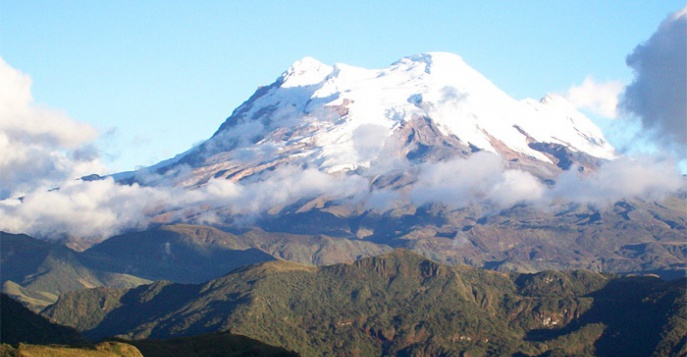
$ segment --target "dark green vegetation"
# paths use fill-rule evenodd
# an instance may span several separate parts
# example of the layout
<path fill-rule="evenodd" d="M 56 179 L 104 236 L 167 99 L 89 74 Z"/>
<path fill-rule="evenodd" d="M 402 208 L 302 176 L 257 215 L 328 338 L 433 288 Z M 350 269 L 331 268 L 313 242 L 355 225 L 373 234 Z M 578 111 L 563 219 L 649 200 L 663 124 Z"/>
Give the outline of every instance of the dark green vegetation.
<path fill-rule="evenodd" d="M 241 269 L 205 284 L 189 285 L 160 282 L 131 289 L 98 288 L 68 293 L 43 313 L 56 322 L 77 328 L 91 338 L 118 336 L 136 339 L 182 337 L 221 331 L 229 331 L 307 355 L 459 355 L 462 351 L 474 355 L 532 355 L 667 356 L 687 353 L 687 282 L 683 279 L 666 282 L 654 277 L 617 277 L 582 271 L 527 274 L 507 274 L 463 266 L 453 267 L 437 263 L 405 250 L 397 250 L 390 254 L 360 260 L 354 263 L 315 267 L 276 260 Z"/>
<path fill-rule="evenodd" d="M 91 343 L 75 329 L 55 324 L 29 310 L 21 304 L 4 294 L 0 294 L 0 356 L 37 356 L 53 357 L 58 356 L 91 356 L 95 357 L 118 356 L 140 357 L 142 352 L 145 357 L 163 356 L 167 357 L 180 356 L 188 357 L 215 356 L 294 356 L 297 355 L 284 349 L 266 345 L 258 341 L 242 336 L 226 333 L 211 334 L 170 340 L 107 341 L 96 344 Z"/>
<path fill-rule="evenodd" d="M 28 343 L 33 344 L 64 344 L 68 345 L 85 343 L 86 339 L 75 329 L 61 326 L 50 323 L 47 319 L 29 310 L 20 303 L 12 299 L 4 294 L 0 294 L 0 342 L 8 344 Z"/>
<path fill-rule="evenodd" d="M 286 349 L 270 346 L 253 339 L 243 336 L 226 333 L 217 333 L 193 337 L 181 338 L 177 338 L 166 340 L 145 340 L 121 341 L 135 346 L 142 352 L 145 357 L 168 357 L 172 356 L 195 357 L 205 357 L 209 356 L 224 357 L 255 356 L 280 356 L 287 357 L 298 356 L 298 354 L 286 350 Z"/>
<path fill-rule="evenodd" d="M 89 344 L 86 338 L 74 329 L 54 324 L 42 316 L 39 316 L 5 294 L 0 294 L 0 356 L 15 356 L 19 357 L 42 356 L 50 357 L 61 356 L 92 356 L 96 357 L 115 356 L 125 356 L 138 357 L 142 355 L 135 347 L 121 343 L 103 343 L 96 345 Z"/>
<path fill-rule="evenodd" d="M 58 325 L 50 322 L 44 317 L 36 314 L 5 294 L 0 294 L 0 356 L 15 357 L 55 357 L 59 356 L 70 357 L 90 356 L 97 357 L 120 356 L 141 357 L 140 352 L 134 347 L 125 343 L 113 342 L 106 342 L 98 344 L 89 344 L 86 338 L 75 329 Z"/>

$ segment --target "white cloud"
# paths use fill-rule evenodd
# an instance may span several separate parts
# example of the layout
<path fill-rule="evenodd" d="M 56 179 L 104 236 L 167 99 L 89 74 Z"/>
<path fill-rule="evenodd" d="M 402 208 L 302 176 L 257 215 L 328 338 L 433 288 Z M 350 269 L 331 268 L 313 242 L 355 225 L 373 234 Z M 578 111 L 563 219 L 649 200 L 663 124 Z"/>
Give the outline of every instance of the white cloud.
<path fill-rule="evenodd" d="M 285 166 L 264 175 L 254 182 L 242 184 L 238 184 L 222 179 L 215 179 L 201 189 L 204 198 L 202 203 L 218 208 L 223 207 L 233 214 L 251 215 L 265 212 L 271 208 L 291 204 L 303 198 L 313 198 L 323 195 L 335 200 L 358 195 L 367 191 L 368 187 L 368 181 L 357 175 L 336 177 L 311 168 L 305 169 L 294 166 Z"/>
<path fill-rule="evenodd" d="M 581 173 L 573 168 L 560 174 L 552 187 L 547 187 L 529 173 L 505 168 L 500 158 L 493 154 L 481 152 L 466 159 L 456 159 L 444 162 L 421 164 L 417 182 L 412 187 L 407 198 L 397 192 L 393 194 L 385 191 L 373 191 L 366 208 L 378 210 L 391 209 L 408 201 L 416 205 L 431 203 L 440 203 L 451 209 L 455 209 L 475 204 L 498 210 L 511 207 L 520 203 L 530 204 L 541 209 L 569 203 L 589 204 L 601 207 L 611 205 L 619 200 L 636 198 L 658 200 L 670 193 L 684 188 L 686 181 L 681 175 L 674 162 L 652 156 L 632 157 L 623 157 L 607 162 L 591 173 Z"/>
<path fill-rule="evenodd" d="M 499 180 L 495 180 L 494 184 L 488 193 L 488 199 L 492 202 L 496 203 L 499 208 L 507 208 L 519 203 L 531 203 L 536 201 L 543 197 L 545 189 L 543 185 L 533 176 L 527 172 L 516 170 L 505 170 Z"/>
<path fill-rule="evenodd" d="M 78 181 L 66 181 L 59 190 L 45 191 L 39 189 L 25 196 L 22 200 L 8 199 L 0 201 L 0 214 L 1 230 L 27 233 L 42 237 L 57 238 L 67 235 L 83 238 L 104 238 L 130 228 L 142 228 L 147 226 L 149 217 L 145 214 L 152 212 L 171 199 L 171 192 L 153 188 L 141 187 L 137 185 L 127 186 L 115 184 L 112 178 L 90 182 Z"/>
<path fill-rule="evenodd" d="M 563 173 L 558 177 L 555 185 L 547 194 L 547 199 L 553 202 L 575 202 L 603 206 L 615 203 L 621 199 L 631 198 L 660 199 L 663 195 L 684 188 L 685 181 L 678 171 L 674 162 L 666 161 L 660 161 L 653 157 L 645 156 L 635 158 L 623 157 L 606 163 L 597 170 L 588 175 L 582 175 L 576 170 L 571 170 Z"/>
<path fill-rule="evenodd" d="M 0 230 L 25 233 L 48 238 L 58 238 L 68 235 L 73 237 L 100 240 L 129 229 L 143 229 L 156 219 L 173 220 L 184 220 L 197 215 L 200 222 L 207 222 L 217 219 L 215 211 L 245 219 L 262 214 L 274 207 L 285 206 L 301 200 L 325 195 L 333 201 L 359 196 L 368 191 L 368 181 L 358 176 L 347 176 L 335 177 L 313 169 L 303 169 L 292 166 L 284 166 L 252 182 L 242 184 L 223 179 L 213 179 L 206 185 L 193 191 L 171 186 L 148 187 L 137 185 L 119 185 L 111 178 L 91 182 L 74 180 L 63 182 L 59 190 L 36 190 L 20 199 L 6 199 L 0 201 Z M 166 218 L 159 218 L 162 213 Z"/>
<path fill-rule="evenodd" d="M 579 109 L 585 109 L 590 111 L 595 114 L 608 118 L 617 118 L 617 109 L 619 97 L 624 88 L 624 84 L 619 81 L 612 81 L 600 83 L 595 81 L 592 77 L 586 77 L 580 86 L 574 86 L 569 89 L 565 96 L 567 100 Z"/>
<path fill-rule="evenodd" d="M 0 199 L 0 230 L 26 233 L 45 238 L 69 236 L 77 238 L 101 240 L 127 230 L 146 228 L 153 222 L 187 221 L 197 223 L 211 223 L 250 222 L 269 211 L 322 196 L 330 200 L 355 204 L 365 201 L 366 208 L 380 213 L 410 204 L 440 203 L 453 210 L 475 204 L 489 209 L 500 210 L 521 203 L 531 204 L 542 209 L 571 202 L 604 206 L 625 198 L 640 198 L 657 199 L 666 193 L 681 189 L 685 182 L 671 162 L 660 162 L 648 157 L 636 159 L 622 158 L 608 162 L 591 174 L 583 175 L 573 170 L 562 173 L 553 188 L 547 188 L 529 173 L 505 168 L 500 157 L 481 151 L 468 158 L 419 165 L 417 181 L 400 190 L 384 188 L 370 190 L 369 179 L 355 174 L 334 176 L 314 169 L 295 166 L 285 166 L 258 174 L 250 180 L 239 183 L 224 179 L 214 179 L 193 191 L 169 185 L 152 187 L 116 184 L 112 178 L 89 182 L 70 180 L 63 182 L 59 190 L 50 191 L 38 189 L 20 199 Z"/>
<path fill-rule="evenodd" d="M 501 158 L 493 154 L 485 152 L 479 152 L 466 159 L 461 158 L 443 162 L 422 164 L 417 182 L 409 194 L 409 198 L 414 204 L 421 205 L 434 202 L 441 203 L 451 208 L 458 208 L 477 203 L 482 204 L 487 204 L 496 208 L 507 208 L 519 202 L 533 202 L 542 198 L 544 193 L 544 185 L 540 183 L 530 174 L 522 171 L 506 169 Z"/>
<path fill-rule="evenodd" d="M 97 131 L 90 125 L 72 120 L 65 113 L 40 107 L 33 102 L 30 77 L 13 68 L 0 57 L 0 153 L 0 199 L 10 196 L 21 195 L 39 187 L 48 188 L 67 178 L 75 178 L 92 173 L 101 172 L 103 168 L 99 162 L 97 153 L 91 145 L 98 135 Z"/>

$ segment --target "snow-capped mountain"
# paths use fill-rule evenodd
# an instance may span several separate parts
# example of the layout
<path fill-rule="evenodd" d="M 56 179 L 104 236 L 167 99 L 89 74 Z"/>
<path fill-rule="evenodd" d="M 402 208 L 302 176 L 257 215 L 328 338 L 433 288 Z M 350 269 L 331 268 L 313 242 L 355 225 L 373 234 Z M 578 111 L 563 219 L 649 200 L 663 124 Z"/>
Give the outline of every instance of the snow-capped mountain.
<path fill-rule="evenodd" d="M 296 62 L 273 83 L 260 89 L 228 117 L 210 139 L 180 155 L 137 172 L 118 174 L 113 178 L 89 177 L 49 193 L 48 205 L 29 197 L 10 206 L 20 223 L 36 220 L 32 232 L 56 231 L 68 220 L 69 234 L 85 236 L 107 232 L 126 233 L 100 252 L 114 252 L 109 261 L 128 261 L 138 265 L 141 258 L 130 260 L 132 243 L 140 250 L 139 240 L 150 243 L 140 256 L 160 256 L 165 265 L 185 255 L 207 261 L 210 252 L 228 249 L 255 249 L 275 258 L 314 264 L 352 260 L 402 246 L 443 262 L 505 270 L 582 269 L 623 272 L 653 271 L 668 276 L 684 275 L 687 258 L 683 245 L 687 225 L 685 180 L 666 165 L 616 155 L 597 127 L 563 98 L 550 95 L 541 100 L 514 100 L 455 55 L 440 52 L 406 57 L 382 69 L 371 70 L 339 64 L 329 66 L 308 57 Z M 157 230 L 174 223 L 174 235 Z M 125 263 L 120 271 L 128 275 L 130 264 Z M 47 212 L 37 221 L 35 212 Z"/>
<path fill-rule="evenodd" d="M 412 162 L 437 161 L 454 157 L 467 156 L 476 151 L 491 152 L 503 158 L 510 166 L 528 171 L 543 179 L 549 179 L 572 166 L 593 167 L 599 160 L 614 158 L 614 149 L 607 143 L 598 127 L 560 96 L 547 96 L 539 101 L 528 99 L 521 101 L 513 99 L 468 65 L 457 55 L 446 53 L 429 53 L 402 58 L 384 69 L 366 69 L 343 64 L 327 65 L 309 57 L 297 61 L 272 84 L 258 89 L 251 98 L 238 107 L 209 140 L 179 156 L 148 169 L 175 177 L 180 185 L 191 187 L 201 185 L 211 179 L 223 177 L 236 181 L 279 165 L 289 164 L 312 168 L 328 173 L 363 172 L 385 166 L 389 160 L 402 159 Z"/>

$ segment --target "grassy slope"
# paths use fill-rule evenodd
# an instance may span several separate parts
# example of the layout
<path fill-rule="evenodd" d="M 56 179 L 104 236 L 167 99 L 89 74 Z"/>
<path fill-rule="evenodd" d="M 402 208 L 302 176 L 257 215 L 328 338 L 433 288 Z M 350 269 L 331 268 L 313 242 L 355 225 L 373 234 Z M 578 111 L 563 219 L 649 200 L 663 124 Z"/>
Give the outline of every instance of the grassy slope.
<path fill-rule="evenodd" d="M 0 356 L 15 357 L 144 357 L 136 347 L 128 344 L 116 342 L 104 342 L 96 345 L 77 347 L 50 345 L 52 346 L 40 345 L 29 345 L 21 344 L 17 346 L 0 345 Z"/>

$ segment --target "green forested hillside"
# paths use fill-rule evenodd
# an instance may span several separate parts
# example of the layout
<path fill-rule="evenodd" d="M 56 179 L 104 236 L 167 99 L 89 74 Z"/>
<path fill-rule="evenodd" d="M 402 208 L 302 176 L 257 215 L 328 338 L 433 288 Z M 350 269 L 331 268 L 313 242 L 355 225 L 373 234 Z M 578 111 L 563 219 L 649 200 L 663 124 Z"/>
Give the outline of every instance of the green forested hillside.
<path fill-rule="evenodd" d="M 0 294 L 0 357 L 79 357 L 83 356 L 102 357 L 138 357 L 142 356 L 149 357 L 162 356 L 166 357 L 245 356 L 291 356 L 296 354 L 280 348 L 270 346 L 246 337 L 227 333 L 211 334 L 171 340 L 106 341 L 93 345 L 75 329 L 54 324 L 29 310 L 21 304 L 4 294 Z"/>
<path fill-rule="evenodd" d="M 582 271 L 527 274 L 507 274 L 464 266 L 452 267 L 437 263 L 405 250 L 398 250 L 388 255 L 362 259 L 352 264 L 315 267 L 280 261 L 269 262 L 241 269 L 221 278 L 199 285 L 185 285 L 161 282 L 128 290 L 97 289 L 68 293 L 44 313 L 54 320 L 79 329 L 92 338 L 118 335 L 136 339 L 180 337 L 219 331 L 229 331 L 307 355 L 449 355 L 467 352 L 471 355 L 626 355 L 674 355 L 685 352 L 687 314 L 684 295 L 687 291 L 685 280 L 664 281 L 653 277 L 617 277 Z"/>

